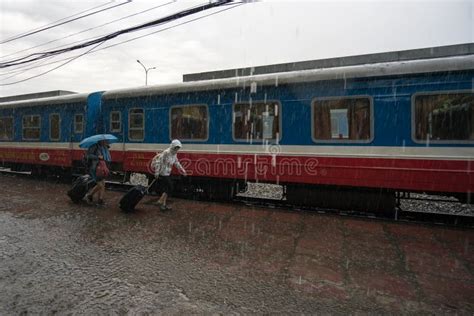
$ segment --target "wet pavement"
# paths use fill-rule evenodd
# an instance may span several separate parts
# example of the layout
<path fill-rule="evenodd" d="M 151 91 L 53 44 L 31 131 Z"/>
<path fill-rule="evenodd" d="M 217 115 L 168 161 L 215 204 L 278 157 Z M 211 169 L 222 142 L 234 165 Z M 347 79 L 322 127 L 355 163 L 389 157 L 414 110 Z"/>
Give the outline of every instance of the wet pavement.
<path fill-rule="evenodd" d="M 255 209 L 226 204 L 217 204 L 174 199 L 172 212 L 161 213 L 152 203 L 157 197 L 145 197 L 134 214 L 123 214 L 118 207 L 118 201 L 123 193 L 107 191 L 106 208 L 71 203 L 66 195 L 67 185 L 0 175 L 0 315 L 21 314 L 105 314 L 118 315 L 139 314 L 262 314 L 266 313 L 297 314 L 329 313 L 334 314 L 360 313 L 457 314 L 472 315 L 474 311 L 474 231 L 404 224 L 267 209 Z"/>

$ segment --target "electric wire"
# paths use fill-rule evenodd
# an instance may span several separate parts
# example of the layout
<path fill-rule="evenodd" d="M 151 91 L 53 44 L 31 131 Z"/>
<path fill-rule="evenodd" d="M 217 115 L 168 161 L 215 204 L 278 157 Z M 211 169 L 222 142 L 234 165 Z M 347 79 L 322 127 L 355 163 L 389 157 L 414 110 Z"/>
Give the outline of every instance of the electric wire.
<path fill-rule="evenodd" d="M 124 41 L 101 48 L 97 49 L 100 45 L 96 45 L 91 49 L 84 53 L 71 57 L 49 63 L 42 65 L 29 68 L 22 72 L 23 73 L 28 71 L 34 68 L 37 68 L 67 60 L 68 61 L 64 63 L 47 71 L 34 76 L 13 82 L 8 83 L 0 84 L 0 86 L 4 86 L 11 85 L 19 83 L 33 79 L 51 72 L 52 71 L 64 66 L 70 62 L 82 56 L 104 50 L 108 48 L 113 47 L 136 40 L 149 36 L 186 24 L 226 11 L 233 9 L 246 3 L 247 2 L 239 2 L 234 5 L 229 7 L 203 16 L 179 23 L 175 25 L 156 31 Z M 104 42 L 98 43 L 100 44 L 106 43 Z M 6 78 L 2 79 L 5 80 Z"/>
<path fill-rule="evenodd" d="M 15 74 L 11 76 L 6 78 L 1 79 L 5 80 L 16 76 L 30 70 L 48 65 L 53 64 L 66 60 L 73 58 L 74 57 L 70 57 L 66 58 L 44 64 L 40 61 L 34 61 L 31 63 L 28 63 L 17 65 L 14 70 L 6 72 L 0 74 L 0 76 L 3 76 L 13 74 Z M 77 41 L 55 47 L 53 49 L 61 48 L 62 47 L 81 42 L 84 40 L 79 40 Z M 100 35 L 90 38 L 86 40 L 96 39 L 101 37 L 105 35 Z M 56 56 L 51 56 L 46 59 L 50 59 Z M 38 65 L 32 66 L 32 63 L 34 64 L 36 63 Z M 196 6 L 191 8 L 193 8 L 200 6 L 199 5 Z M 173 21 L 168 21 L 170 22 L 165 22 L 168 23 Z M 174 3 L 175 0 L 173 0 Z"/>
<path fill-rule="evenodd" d="M 19 39 L 50 29 L 81 19 L 92 15 L 106 11 L 129 3 L 133 0 L 126 0 L 126 2 L 122 3 L 106 8 L 99 10 L 71 19 L 55 24 L 41 28 L 40 29 L 29 32 L 9 38 L 0 42 L 0 44 L 4 44 Z"/>
<path fill-rule="evenodd" d="M 42 76 L 55 70 L 61 67 L 62 67 L 78 58 L 87 54 L 94 49 L 105 43 L 105 41 L 99 43 L 82 54 L 78 55 L 62 64 L 49 70 L 39 74 L 14 82 L 4 84 L 0 84 L 0 86 L 6 86 L 15 84 L 23 82 Z"/>
<path fill-rule="evenodd" d="M 14 52 L 7 55 L 1 56 L 0 59 L 3 59 L 7 57 L 15 55 L 19 53 L 27 51 L 59 41 L 68 38 L 90 31 L 96 29 L 121 21 L 128 18 L 142 14 L 171 4 L 176 2 L 178 0 L 173 0 L 166 3 L 146 9 L 124 17 L 110 21 L 106 23 L 93 27 L 74 33 L 68 35 L 60 38 L 56 39 L 34 46 Z M 54 48 L 52 49 L 63 47 L 74 43 L 76 42 L 73 42 L 66 44 Z M 84 39 L 76 41 L 77 42 L 84 41 L 82 40 Z"/>
<path fill-rule="evenodd" d="M 38 53 L 30 54 L 21 58 L 8 61 L 11 62 L 21 60 L 35 55 L 46 54 L 52 50 L 57 50 L 61 48 L 67 47 L 74 44 L 81 43 L 85 41 L 95 40 L 108 35 L 109 33 L 103 33 L 103 34 L 77 40 L 64 44 L 50 48 L 49 47 L 49 51 L 48 50 L 39 52 Z M 178 0 L 172 0 L 171 2 L 164 4 L 167 5 L 176 1 Z M 2 62 L 0 62 L 1 66 Z M 197 7 L 199 6 L 194 6 Z M 195 7 L 190 7 L 193 8 Z M 151 20 L 154 21 L 156 20 Z"/>
<path fill-rule="evenodd" d="M 35 28 L 24 32 L 13 36 L 13 37 L 18 36 L 20 36 L 40 29 L 54 24 L 67 19 L 78 15 L 104 6 L 109 4 L 110 3 L 114 2 L 115 1 L 110 1 L 108 2 L 91 8 L 77 13 L 58 20 L 52 22 L 47 24 L 40 27 Z"/>
<path fill-rule="evenodd" d="M 94 51 L 92 52 L 95 52 L 103 50 L 108 48 L 113 47 L 126 43 L 152 35 L 158 33 L 183 25 L 202 19 L 219 13 L 233 9 L 242 5 L 246 3 L 244 2 L 240 3 L 235 3 L 235 5 L 206 15 L 186 21 L 177 24 L 172 26 L 168 27 L 140 36 L 127 40 L 114 44 L 109 45 Z"/>
<path fill-rule="evenodd" d="M 89 54 L 104 50 L 108 48 L 113 47 L 130 42 L 136 40 L 149 36 L 186 24 L 208 17 L 237 7 L 244 3 L 239 3 L 231 7 L 224 9 L 196 18 L 168 27 L 159 30 L 154 32 L 143 35 L 133 38 L 101 48 L 97 50 L 90 51 Z M 5 80 L 26 72 L 30 70 L 42 67 L 60 62 L 74 58 L 75 56 L 72 57 L 70 57 L 58 60 L 43 64 L 41 63 L 35 66 L 31 66 L 30 64 L 26 65 L 27 69 L 17 70 L 1 74 L 0 76 L 8 74 L 18 73 L 12 76 L 0 80 Z M 50 59 L 56 56 L 50 56 L 49 59 Z"/>
<path fill-rule="evenodd" d="M 34 61 L 48 57 L 52 55 L 56 55 L 70 51 L 84 48 L 98 43 L 103 41 L 107 41 L 123 34 L 134 32 L 143 29 L 149 28 L 175 20 L 207 10 L 232 3 L 235 0 L 221 0 L 216 2 L 203 5 L 189 9 L 184 10 L 174 14 L 149 22 L 128 28 L 117 31 L 94 40 L 92 40 L 69 47 L 66 48 L 39 53 L 31 54 L 27 56 L 6 62 L 0 63 L 0 68 L 5 68 Z"/>
<path fill-rule="evenodd" d="M 34 62 L 34 66 L 31 66 L 31 64 L 20 66 L 18 67 L 20 68 L 6 73 L 0 74 L 0 76 L 7 76 L 9 77 L 4 77 L 0 79 L 0 81 L 5 81 L 12 78 L 16 77 L 29 71 L 33 69 L 44 67 L 48 65 L 57 63 L 62 61 L 71 59 L 71 57 L 57 61 L 52 62 L 50 61 L 56 57 L 57 56 L 50 56 L 50 57 Z M 30 67 L 25 69 L 26 66 L 30 66 Z"/>
<path fill-rule="evenodd" d="M 92 51 L 88 54 L 93 53 L 123 44 L 136 40 L 161 32 L 183 25 L 220 13 L 234 8 L 239 6 L 244 3 L 238 3 L 231 7 L 217 11 L 213 13 L 208 14 L 201 17 L 195 18 L 188 21 L 182 22 L 172 26 L 168 27 L 149 33 L 136 37 L 117 43 Z M 53 64 L 66 60 L 73 58 L 74 57 L 70 57 L 55 61 L 42 65 L 32 66 L 28 64 L 23 67 L 29 67 L 25 70 L 20 71 L 23 73 L 32 69 L 33 69 Z M 0 76 L 13 73 L 20 72 L 17 70 L 13 71 L 0 74 Z M 54 55 L 49 58 L 55 57 Z"/>

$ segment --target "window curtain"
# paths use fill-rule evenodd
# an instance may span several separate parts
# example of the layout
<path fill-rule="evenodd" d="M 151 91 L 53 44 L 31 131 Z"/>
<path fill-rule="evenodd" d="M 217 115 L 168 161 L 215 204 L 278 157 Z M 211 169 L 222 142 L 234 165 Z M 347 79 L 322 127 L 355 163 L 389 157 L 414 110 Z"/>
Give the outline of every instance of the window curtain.
<path fill-rule="evenodd" d="M 416 138 L 419 140 L 426 140 L 427 135 L 429 130 L 429 114 L 432 111 L 433 107 L 431 98 L 427 96 L 421 96 L 417 97 L 416 96 L 415 105 Z"/>
<path fill-rule="evenodd" d="M 370 138 L 370 104 L 365 100 L 351 100 L 351 101 L 348 107 L 347 115 L 349 126 L 349 140 L 362 140 Z"/>
<path fill-rule="evenodd" d="M 324 102 L 315 102 L 313 106 L 314 106 L 314 138 L 324 140 L 331 139 L 331 128 L 330 107 L 330 103 L 322 101 Z"/>
<path fill-rule="evenodd" d="M 172 138 L 175 139 L 179 139 L 183 138 L 182 129 L 182 118 L 177 116 L 172 121 Z"/>

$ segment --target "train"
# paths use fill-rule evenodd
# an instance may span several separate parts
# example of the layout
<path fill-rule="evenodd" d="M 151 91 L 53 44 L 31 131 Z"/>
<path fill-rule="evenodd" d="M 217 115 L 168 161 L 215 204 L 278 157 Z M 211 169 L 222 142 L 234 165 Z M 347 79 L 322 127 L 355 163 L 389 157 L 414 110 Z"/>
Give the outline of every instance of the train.
<path fill-rule="evenodd" d="M 149 164 L 155 154 L 167 148 L 172 139 L 179 139 L 184 145 L 178 157 L 190 176 L 185 179 L 176 179 L 176 193 L 197 194 L 210 199 L 230 200 L 247 189 L 249 181 L 283 185 L 285 199 L 292 204 L 362 210 L 394 210 L 399 195 L 406 192 L 419 192 L 457 197 L 461 202 L 470 203 L 474 185 L 474 44 L 460 45 L 356 56 L 185 75 L 182 83 L 149 86 L 0 103 L 0 163 L 4 167 L 19 171 L 29 171 L 37 175 L 51 174 L 66 175 L 81 170 L 83 151 L 78 145 L 81 139 L 99 133 L 113 134 L 120 140 L 111 146 L 112 170 L 125 176 L 134 173 L 153 174 Z"/>

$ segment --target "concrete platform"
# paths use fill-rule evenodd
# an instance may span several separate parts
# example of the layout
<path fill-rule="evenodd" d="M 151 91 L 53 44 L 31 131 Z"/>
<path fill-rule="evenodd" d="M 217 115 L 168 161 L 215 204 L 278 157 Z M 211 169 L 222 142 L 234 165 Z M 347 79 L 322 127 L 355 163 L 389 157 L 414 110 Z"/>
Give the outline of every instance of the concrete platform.
<path fill-rule="evenodd" d="M 67 185 L 0 176 L 0 261 L 0 314 L 16 314 L 24 312 L 95 313 L 146 312 L 151 314 L 226 313 L 332 314 L 373 313 L 474 314 L 474 231 L 327 216 L 316 214 L 239 207 L 235 205 L 197 202 L 174 199 L 172 212 L 161 213 L 152 203 L 158 198 L 146 197 L 134 214 L 122 214 L 117 205 L 122 193 L 107 192 L 105 208 L 83 204 L 77 205 L 70 202 L 65 194 Z"/>

